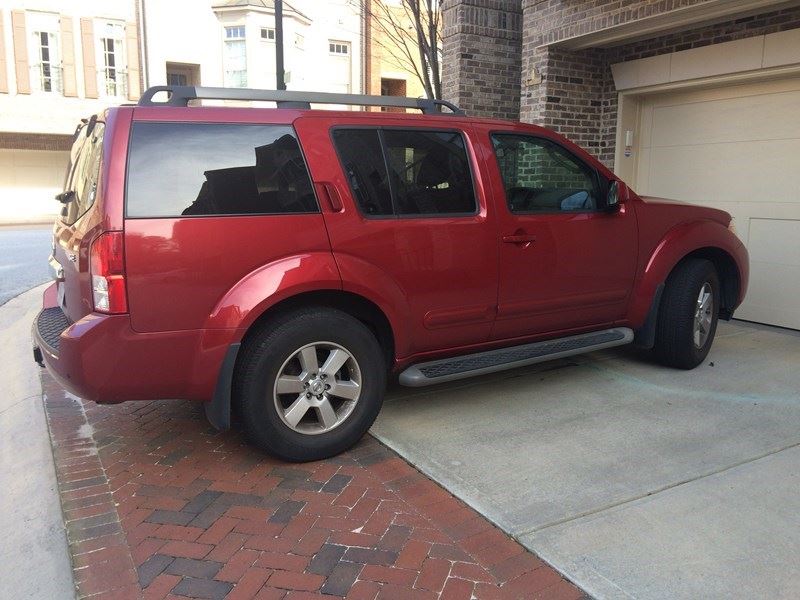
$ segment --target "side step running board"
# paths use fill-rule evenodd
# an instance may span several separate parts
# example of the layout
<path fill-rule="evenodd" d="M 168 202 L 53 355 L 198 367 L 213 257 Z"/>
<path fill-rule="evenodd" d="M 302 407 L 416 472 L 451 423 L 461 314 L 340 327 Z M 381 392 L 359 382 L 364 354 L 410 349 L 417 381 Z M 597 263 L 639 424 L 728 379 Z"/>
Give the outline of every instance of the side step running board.
<path fill-rule="evenodd" d="M 633 340 L 634 332 L 628 328 L 614 328 L 606 330 L 488 351 L 421 363 L 410 366 L 399 375 L 400 384 L 413 387 L 418 387 L 456 380 L 533 364 L 626 344 Z"/>

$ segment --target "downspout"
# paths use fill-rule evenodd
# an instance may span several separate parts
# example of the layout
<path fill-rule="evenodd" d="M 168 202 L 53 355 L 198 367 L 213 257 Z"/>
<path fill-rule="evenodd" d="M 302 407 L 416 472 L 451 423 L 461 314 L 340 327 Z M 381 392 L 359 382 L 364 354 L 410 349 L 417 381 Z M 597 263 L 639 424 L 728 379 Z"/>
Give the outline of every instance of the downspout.
<path fill-rule="evenodd" d="M 366 95 L 370 94 L 368 86 L 371 79 L 370 48 L 370 32 L 369 28 L 368 17 L 370 10 L 370 0 L 363 0 L 358 4 L 361 8 L 361 15 L 360 24 L 362 65 L 360 70 L 361 84 L 361 93 Z"/>
<path fill-rule="evenodd" d="M 139 13 L 139 22 L 141 45 L 141 65 L 142 91 L 146 90 L 149 86 L 149 71 L 147 34 L 146 25 L 146 11 L 145 0 L 137 0 L 137 10 Z"/>

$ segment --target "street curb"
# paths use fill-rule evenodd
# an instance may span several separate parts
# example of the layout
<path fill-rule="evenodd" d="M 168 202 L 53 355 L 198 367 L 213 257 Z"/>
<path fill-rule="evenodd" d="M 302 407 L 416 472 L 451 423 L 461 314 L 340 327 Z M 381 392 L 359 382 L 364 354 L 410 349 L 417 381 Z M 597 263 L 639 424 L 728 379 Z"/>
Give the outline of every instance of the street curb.
<path fill-rule="evenodd" d="M 80 599 L 102 594 L 117 599 L 137 598 L 141 596 L 135 567 L 112 493 L 107 473 L 100 458 L 93 428 L 88 421 L 82 400 L 66 391 L 45 371 L 41 376 L 44 395 L 44 403 L 58 482 L 60 498 L 75 581 L 76 597 Z"/>
<path fill-rule="evenodd" d="M 67 543 L 52 451 L 44 410 L 39 369 L 32 360 L 30 335 L 31 324 L 41 305 L 41 296 L 46 284 L 19 295 L 0 306 L 0 345 L 4 350 L 4 361 L 0 362 L 0 377 L 4 383 L 5 393 L 0 398 L 0 424 L 3 434 L 0 438 L 0 478 L 4 483 L 4 491 L 0 498 L 0 527 L 4 542 L 0 549 L 0 560 L 4 568 L 3 593 L 14 598 L 65 598 L 74 596 L 73 574 Z"/>

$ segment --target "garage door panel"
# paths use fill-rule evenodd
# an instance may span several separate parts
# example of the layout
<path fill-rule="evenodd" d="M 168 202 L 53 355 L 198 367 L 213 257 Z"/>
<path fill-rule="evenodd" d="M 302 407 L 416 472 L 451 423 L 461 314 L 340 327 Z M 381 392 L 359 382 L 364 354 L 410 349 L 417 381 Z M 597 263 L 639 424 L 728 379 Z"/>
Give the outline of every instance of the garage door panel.
<path fill-rule="evenodd" d="M 737 313 L 738 317 L 743 319 L 774 324 L 780 326 L 797 328 L 798 305 L 800 304 L 800 220 L 754 218 L 749 220 L 747 240 L 751 259 L 751 277 L 747 301 Z"/>
<path fill-rule="evenodd" d="M 684 104 L 654 107 L 652 134 L 653 145 L 664 146 L 682 146 L 698 144 L 723 143 L 757 140 L 788 139 L 800 137 L 800 120 L 786 122 L 785 115 L 790 111 L 797 111 L 800 106 L 800 90 L 794 91 L 709 101 L 697 101 Z"/>
<path fill-rule="evenodd" d="M 736 311 L 736 318 L 762 323 L 766 323 L 778 326 L 796 329 L 800 328 L 800 321 L 798 321 L 798 298 L 800 298 L 800 267 L 753 262 L 751 266 L 751 275 L 747 301 Z"/>
<path fill-rule="evenodd" d="M 748 240 L 751 262 L 756 263 L 783 265 L 789 267 L 800 268 L 800 220 L 752 218 L 750 222 Z"/>
<path fill-rule="evenodd" d="M 649 194 L 700 203 L 742 201 L 758 203 L 782 201 L 800 201 L 800 137 L 793 139 L 770 141 L 755 141 L 730 144 L 707 144 L 690 146 L 654 147 L 649 151 L 650 172 L 647 186 Z"/>
<path fill-rule="evenodd" d="M 736 316 L 744 319 L 800 329 L 800 77 L 765 83 L 721 87 L 689 92 L 675 92 L 642 99 L 637 136 L 639 141 L 635 187 L 641 194 L 665 197 L 722 208 L 735 217 L 739 234 L 751 253 L 751 274 L 748 296 Z"/>

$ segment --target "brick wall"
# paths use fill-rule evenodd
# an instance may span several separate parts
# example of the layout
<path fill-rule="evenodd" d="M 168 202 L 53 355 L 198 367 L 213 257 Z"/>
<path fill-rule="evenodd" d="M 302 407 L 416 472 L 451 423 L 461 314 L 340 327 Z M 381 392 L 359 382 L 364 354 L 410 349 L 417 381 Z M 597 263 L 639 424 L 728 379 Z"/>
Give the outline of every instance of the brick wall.
<path fill-rule="evenodd" d="M 25 133 L 13 132 L 0 132 L 0 149 L 34 150 L 51 151 L 69 151 L 72 145 L 72 135 L 66 135 Z"/>
<path fill-rule="evenodd" d="M 574 51 L 552 46 L 554 42 L 693 5 L 702 4 L 710 0 L 479 0 L 443 0 L 445 26 L 443 76 L 446 97 L 457 102 L 471 114 L 516 119 L 541 124 L 566 135 L 613 168 L 617 113 L 617 95 L 610 68 L 610 64 L 796 28 L 800 27 L 800 7 L 789 8 L 661 36 L 617 47 Z M 518 94 L 519 103 L 511 96 Z"/>
<path fill-rule="evenodd" d="M 443 0 L 443 94 L 445 99 L 452 101 L 472 115 L 517 119 L 519 114 L 520 98 L 520 74 L 522 27 L 521 0 Z"/>
<path fill-rule="evenodd" d="M 593 20 L 565 26 L 563 14 L 553 12 L 558 5 L 565 14 L 575 14 L 576 6 L 597 4 L 596 2 L 566 3 L 554 0 L 528 0 L 524 3 L 522 75 L 520 119 L 549 127 L 565 135 L 598 157 L 612 169 L 614 165 L 617 113 L 617 93 L 610 68 L 611 64 L 792 29 L 800 27 L 800 7 L 785 9 L 688 30 L 616 47 L 573 51 L 557 47 L 542 46 L 545 40 L 558 39 L 592 31 L 598 28 L 597 23 L 606 23 L 609 15 L 591 10 Z M 646 14 L 655 8 L 666 4 L 662 1 L 633 3 Z M 541 32 L 544 22 L 553 25 L 554 31 Z M 541 82 L 530 81 L 533 68 L 541 78 Z M 624 18 L 625 14 L 613 13 L 611 18 Z M 626 10 L 632 15 L 634 7 L 628 6 Z"/>
<path fill-rule="evenodd" d="M 671 35 L 667 35 L 636 43 L 607 49 L 604 53 L 606 65 L 605 74 L 605 92 L 602 104 L 608 108 L 604 111 L 599 154 L 604 163 L 613 168 L 616 131 L 618 95 L 614 85 L 610 69 L 611 64 L 644 58 L 667 53 L 685 50 L 793 29 L 800 28 L 800 6 L 734 20 L 711 26 L 702 27 Z"/>

